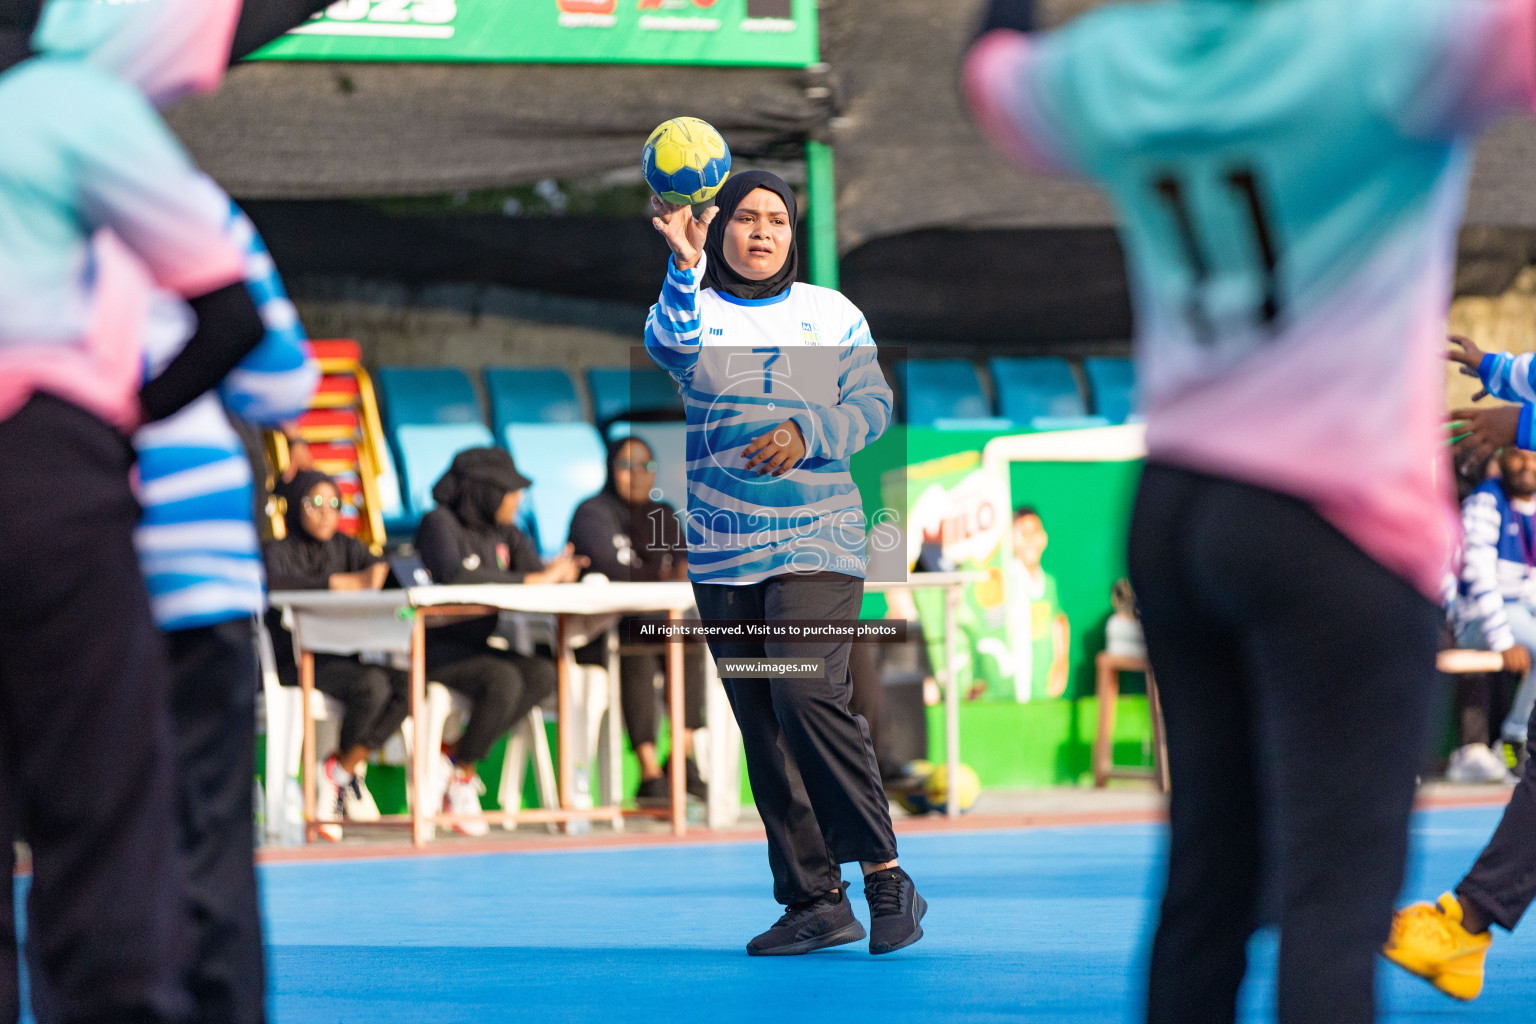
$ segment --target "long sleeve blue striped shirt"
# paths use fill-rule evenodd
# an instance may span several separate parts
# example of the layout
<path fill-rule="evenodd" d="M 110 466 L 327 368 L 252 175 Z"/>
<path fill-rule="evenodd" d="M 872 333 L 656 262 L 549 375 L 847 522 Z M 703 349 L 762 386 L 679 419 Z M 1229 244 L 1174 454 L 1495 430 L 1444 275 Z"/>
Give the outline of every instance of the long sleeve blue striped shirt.
<path fill-rule="evenodd" d="M 1514 509 L 1497 481 L 1487 481 L 1474 490 L 1463 504 L 1464 553 L 1459 596 L 1454 606 L 1458 629 L 1474 623 L 1479 626 L 1491 650 L 1500 652 L 1515 644 L 1505 610 L 1507 604 L 1522 603 L 1536 608 L 1536 524 L 1531 515 Z"/>
<path fill-rule="evenodd" d="M 183 630 L 261 613 L 264 606 L 264 575 L 253 517 L 253 481 L 246 453 L 227 416 L 226 409 L 254 423 L 273 426 L 304 411 L 318 381 L 320 371 L 266 247 L 247 217 L 209 180 L 208 204 L 219 203 L 225 231 L 246 255 L 246 281 L 267 329 L 264 338 L 219 385 L 170 418 L 141 428 L 134 437 L 139 469 L 138 496 L 144 511 L 134 539 L 158 624 L 167 631 Z M 182 348 L 195 328 L 190 309 L 177 297 L 161 292 L 152 303 L 145 339 L 146 379 L 154 378 Z"/>
<path fill-rule="evenodd" d="M 799 283 L 771 299 L 745 300 L 700 287 L 705 269 L 702 263 L 685 272 L 670 263 L 659 301 L 651 310 L 646 327 L 646 347 L 652 358 L 677 381 L 686 409 L 688 506 L 685 518 L 690 579 L 700 583 L 749 584 L 787 573 L 831 571 L 861 578 L 865 575 L 865 518 L 860 495 L 850 473 L 850 456 L 879 438 L 892 419 L 892 393 L 879 366 L 875 344 L 859 310 L 837 291 Z M 792 419 L 806 440 L 806 457 L 778 478 L 748 470 L 742 452 L 751 440 Z"/>

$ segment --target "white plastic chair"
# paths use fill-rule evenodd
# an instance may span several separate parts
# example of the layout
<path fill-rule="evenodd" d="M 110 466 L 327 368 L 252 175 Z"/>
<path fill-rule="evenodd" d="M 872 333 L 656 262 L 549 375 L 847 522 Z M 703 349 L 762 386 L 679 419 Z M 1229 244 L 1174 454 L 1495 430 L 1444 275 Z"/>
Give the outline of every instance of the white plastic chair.
<path fill-rule="evenodd" d="M 284 821 L 293 813 L 302 819 L 302 796 L 297 807 L 291 806 L 294 796 L 302 793 L 298 786 L 303 740 L 302 690 L 297 687 L 284 687 L 279 681 L 274 650 L 264 625 L 258 624 L 256 631 L 258 655 L 263 681 L 262 695 L 266 730 L 265 773 L 265 837 L 268 842 L 282 842 Z M 332 749 L 338 737 L 343 704 L 317 691 L 312 691 L 311 713 L 316 723 L 316 749 Z"/>

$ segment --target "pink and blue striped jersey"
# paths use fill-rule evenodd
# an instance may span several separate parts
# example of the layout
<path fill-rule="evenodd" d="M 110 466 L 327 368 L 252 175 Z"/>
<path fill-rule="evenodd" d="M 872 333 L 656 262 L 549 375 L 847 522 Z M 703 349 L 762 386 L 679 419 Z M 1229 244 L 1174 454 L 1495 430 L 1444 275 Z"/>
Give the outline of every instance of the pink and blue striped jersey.
<path fill-rule="evenodd" d="M 1150 458 L 1286 492 L 1307 501 L 1375 559 L 1434 596 L 1449 558 L 1456 528 L 1443 440 L 1443 329 L 1474 138 L 1500 113 L 1536 106 L 1536 0 L 1169 0 L 1101 8 L 1056 31 L 1035 35 L 996 31 L 979 41 L 966 64 L 967 92 L 982 125 L 1006 152 L 1040 169 L 1085 177 L 1106 191 L 1118 211 L 1136 315 L 1138 373 Z"/>
<path fill-rule="evenodd" d="M 197 296 L 241 280 L 242 255 L 220 231 L 198 215 L 190 184 L 198 172 L 156 112 L 155 104 L 214 88 L 223 76 L 240 7 L 237 0 L 48 0 L 32 44 L 39 55 L 0 74 L 0 122 L 5 128 L 0 158 L 0 419 L 10 416 L 39 389 L 69 400 L 121 427 L 131 426 L 137 415 L 135 396 L 141 377 L 136 339 L 145 291 L 135 276 L 146 270 L 156 286 L 183 296 Z M 103 250 L 91 242 L 98 231 L 110 231 L 134 259 L 101 261 Z"/>
<path fill-rule="evenodd" d="M 866 522 L 859 490 L 850 473 L 850 457 L 880 437 L 891 420 L 892 394 L 877 361 L 877 350 L 860 311 L 838 291 L 800 283 L 771 298 L 747 301 L 700 286 L 705 264 L 680 272 L 670 260 L 663 290 L 646 323 L 646 351 L 678 384 L 686 409 L 688 504 L 685 516 L 689 577 L 693 582 L 744 585 L 784 574 L 829 571 L 862 578 L 866 575 Z M 746 469 L 740 452 L 755 438 L 792 418 L 806 442 L 806 455 L 795 468 L 777 477 Z"/>

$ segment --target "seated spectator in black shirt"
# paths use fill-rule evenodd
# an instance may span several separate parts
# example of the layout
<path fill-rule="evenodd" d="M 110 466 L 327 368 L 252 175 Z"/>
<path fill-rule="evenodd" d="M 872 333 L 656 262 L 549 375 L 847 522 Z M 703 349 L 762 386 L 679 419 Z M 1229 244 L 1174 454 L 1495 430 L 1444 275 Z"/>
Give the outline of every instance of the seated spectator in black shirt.
<path fill-rule="evenodd" d="M 367 757 L 398 729 L 408 713 L 409 687 L 406 672 L 375 664 L 363 664 L 358 657 L 319 653 L 315 655 L 315 688 L 345 704 L 338 750 L 329 757 L 319 775 L 320 801 L 320 820 L 372 821 L 380 814 L 366 786 Z M 338 532 L 341 503 L 338 487 L 332 478 L 314 470 L 301 470 L 275 490 L 286 499 L 286 538 L 268 543 L 262 548 L 270 590 L 361 590 L 382 588 L 388 565 L 358 540 Z M 266 618 L 277 658 L 279 678 L 284 685 L 298 686 L 291 634 L 282 625 L 280 611 L 272 609 Z"/>
<path fill-rule="evenodd" d="M 501 448 L 484 448 L 461 451 L 432 491 L 438 506 L 419 524 L 415 547 L 435 582 L 442 584 L 575 582 L 584 563 L 568 548 L 545 567 L 531 539 L 512 524 L 524 489 L 531 483 L 517 471 L 511 456 Z M 499 650 L 487 644 L 498 623 L 494 614 L 430 629 L 425 657 L 430 678 L 471 698 L 472 710 L 462 738 L 444 753 L 438 769 L 449 814 L 468 816 L 481 814 L 480 796 L 486 789 L 476 773 L 476 762 L 486 757 L 493 743 L 555 691 L 556 667 L 551 658 Z M 472 820 L 453 826 L 463 834 L 480 836 L 488 832 L 484 821 Z"/>
<path fill-rule="evenodd" d="M 576 508 L 569 535 L 575 552 L 589 560 L 592 571 L 615 581 L 644 582 L 686 579 L 686 546 L 674 508 L 649 497 L 655 483 L 656 465 L 654 452 L 640 438 L 626 438 L 609 445 L 606 482 L 603 490 Z M 637 801 L 645 805 L 670 803 L 670 787 L 657 755 L 658 696 L 653 681 L 662 664 L 661 652 L 623 654 L 620 659 L 621 701 L 630 740 L 642 767 Z M 690 644 L 684 650 L 684 750 L 690 755 L 686 766 L 688 793 L 705 800 L 708 793 L 692 756 L 692 731 L 703 726 L 704 669 L 702 645 Z M 606 664 L 606 643 L 597 642 L 577 652 L 578 663 Z M 618 626 L 620 638 L 629 636 L 631 624 L 644 617 L 623 620 Z"/>

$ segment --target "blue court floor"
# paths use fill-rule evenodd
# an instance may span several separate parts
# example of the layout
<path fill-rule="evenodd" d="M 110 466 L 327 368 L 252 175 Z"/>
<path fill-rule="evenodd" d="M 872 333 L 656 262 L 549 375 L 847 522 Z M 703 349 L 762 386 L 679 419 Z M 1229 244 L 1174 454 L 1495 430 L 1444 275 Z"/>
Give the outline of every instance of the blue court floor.
<path fill-rule="evenodd" d="M 747 958 L 742 944 L 778 916 L 768 892 L 765 852 L 755 843 L 276 864 L 263 867 L 274 1024 L 487 1024 L 491 1022 L 736 1022 L 833 1021 L 843 1024 L 944 1024 L 963 1021 L 1128 1022 L 1137 1019 L 1146 942 L 1156 896 L 1162 829 L 1127 825 L 907 836 L 901 857 L 931 904 L 924 941 L 898 954 L 872 959 L 861 944 L 793 959 Z M 1383 967 L 1383 1021 L 1525 1019 L 1536 1000 L 1536 924 L 1512 936 L 1499 933 L 1489 960 L 1489 985 L 1473 1005 L 1455 1004 L 1418 981 Z M 1431 898 L 1452 884 L 1475 856 L 1497 821 L 1496 808 L 1425 811 L 1417 817 L 1409 898 Z M 1245 1020 L 1272 1020 L 1273 941 L 1259 937 Z M 868 922 L 862 898 L 855 909 Z"/>

